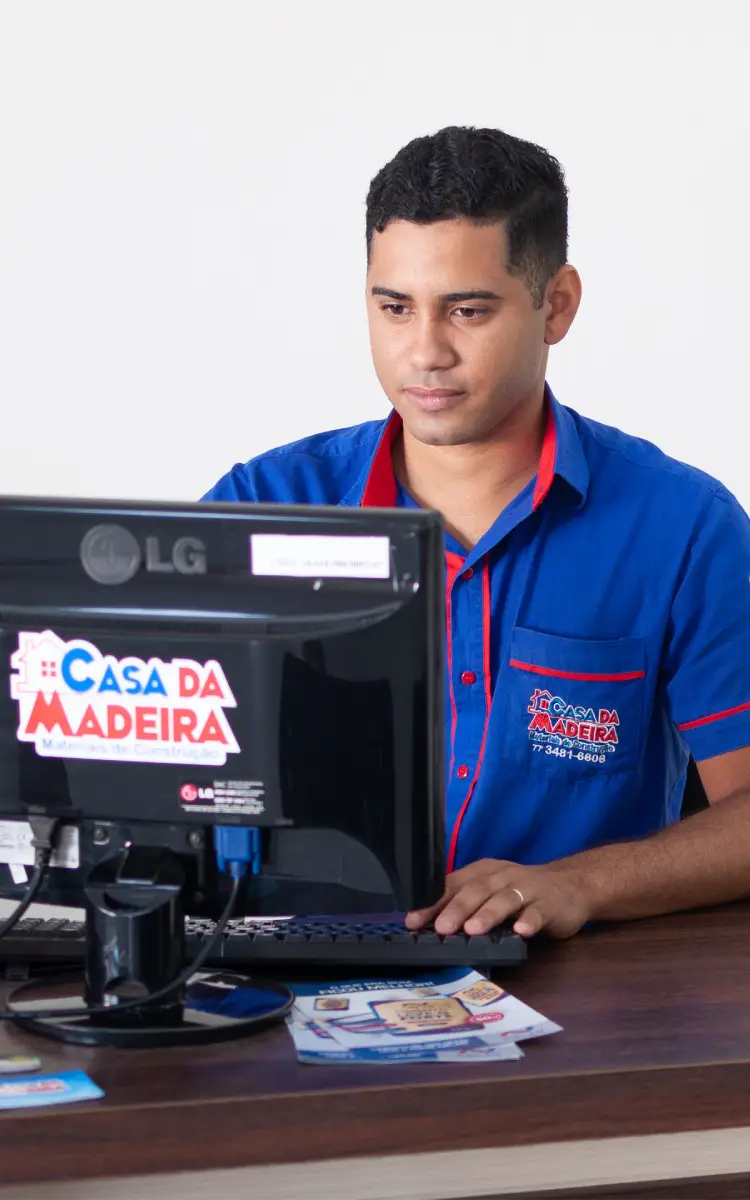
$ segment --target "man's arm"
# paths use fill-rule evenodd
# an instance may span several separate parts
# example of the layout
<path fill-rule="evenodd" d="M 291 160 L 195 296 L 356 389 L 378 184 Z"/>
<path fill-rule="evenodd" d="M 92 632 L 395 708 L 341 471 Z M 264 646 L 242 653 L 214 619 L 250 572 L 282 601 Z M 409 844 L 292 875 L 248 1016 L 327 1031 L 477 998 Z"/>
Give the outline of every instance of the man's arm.
<path fill-rule="evenodd" d="M 634 918 L 727 901 L 750 895 L 750 533 L 750 520 L 730 493 L 720 487 L 711 496 L 687 549 L 682 577 L 672 603 L 660 672 L 665 687 L 659 701 L 697 763 L 711 807 L 644 840 L 605 846 L 536 868 L 484 859 L 449 875 L 444 897 L 433 909 L 408 917 L 408 924 L 415 928 L 437 913 L 436 929 L 447 934 L 465 925 L 467 933 L 480 933 L 518 913 L 515 929 L 526 936 L 543 929 L 560 938 L 572 935 L 588 920 Z"/>
<path fill-rule="evenodd" d="M 464 926 L 466 933 L 479 934 L 518 913 L 513 929 L 525 937 L 544 930 L 557 937 L 570 937 L 588 921 L 630 919 L 730 901 L 750 895 L 750 746 L 712 758 L 697 764 L 711 807 L 646 839 L 597 848 L 543 866 L 527 867 L 496 860 L 481 860 L 451 874 L 443 898 L 434 908 L 410 915 L 406 923 L 415 928 L 434 916 L 437 931 L 448 934 Z"/>

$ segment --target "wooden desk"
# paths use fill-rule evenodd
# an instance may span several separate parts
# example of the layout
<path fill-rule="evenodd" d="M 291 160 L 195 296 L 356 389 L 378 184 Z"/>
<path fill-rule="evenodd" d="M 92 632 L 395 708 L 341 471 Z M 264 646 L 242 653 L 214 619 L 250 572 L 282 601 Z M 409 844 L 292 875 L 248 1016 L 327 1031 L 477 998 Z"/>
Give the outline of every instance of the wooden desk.
<path fill-rule="evenodd" d="M 276 1197 L 381 1200 L 386 1197 L 454 1197 L 544 1194 L 562 1186 L 572 1195 L 635 1195 L 638 1182 L 647 1196 L 748 1196 L 750 1174 L 750 904 L 585 932 L 568 943 L 534 943 L 528 964 L 501 977 L 511 991 L 565 1027 L 563 1033 L 527 1045 L 524 1060 L 500 1064 L 315 1067 L 297 1064 L 289 1034 L 281 1027 L 240 1042 L 183 1051 L 100 1051 L 58 1046 L 4 1027 L 0 1033 L 0 1054 L 34 1049 L 46 1070 L 81 1067 L 105 1090 L 106 1099 L 74 1107 L 0 1114 L 0 1196 L 21 1200 L 107 1200 L 111 1197 Z M 719 1177 L 690 1188 L 684 1181 L 711 1175 Z M 603 1187 L 625 1181 L 630 1187 L 607 1193 Z M 677 1190 L 653 1183 L 680 1178 Z"/>

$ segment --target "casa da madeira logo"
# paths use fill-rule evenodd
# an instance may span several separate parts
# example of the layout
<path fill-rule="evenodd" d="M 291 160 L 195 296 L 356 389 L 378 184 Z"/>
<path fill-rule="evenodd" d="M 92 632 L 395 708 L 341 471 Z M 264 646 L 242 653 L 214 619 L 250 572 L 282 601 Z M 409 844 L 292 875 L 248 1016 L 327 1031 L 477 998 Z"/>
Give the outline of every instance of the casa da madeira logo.
<path fill-rule="evenodd" d="M 554 695 L 547 690 L 535 689 L 531 696 L 528 711 L 532 715 L 528 727 L 529 737 L 536 747 L 571 757 L 596 756 L 597 761 L 604 761 L 606 755 L 615 752 L 619 743 L 618 730 L 620 724 L 617 710 L 604 708 L 594 709 L 589 707 L 569 704 L 563 697 Z"/>
<path fill-rule="evenodd" d="M 224 710 L 237 705 L 220 664 L 214 661 L 202 663 L 187 659 L 141 659 L 132 656 L 120 658 L 102 654 L 94 643 L 78 639 L 65 641 L 52 632 L 20 632 L 18 649 L 11 656 L 11 696 L 18 704 L 18 740 L 34 744 L 37 753 L 44 756 L 141 762 L 178 763 L 218 766 L 225 764 L 227 755 L 240 750 Z"/>

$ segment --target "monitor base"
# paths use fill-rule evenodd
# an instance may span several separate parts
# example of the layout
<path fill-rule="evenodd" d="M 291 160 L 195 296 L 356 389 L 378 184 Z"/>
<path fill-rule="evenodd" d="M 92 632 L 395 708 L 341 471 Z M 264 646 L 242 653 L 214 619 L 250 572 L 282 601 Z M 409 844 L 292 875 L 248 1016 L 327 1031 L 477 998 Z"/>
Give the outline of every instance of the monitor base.
<path fill-rule="evenodd" d="M 126 1048 L 137 1048 L 193 1045 L 224 1041 L 246 1036 L 284 1019 L 289 1009 L 289 991 L 282 986 L 267 982 L 258 983 L 249 977 L 228 971 L 205 971 L 190 980 L 186 988 L 182 1015 L 168 1024 L 101 1024 L 101 1018 L 86 1017 L 85 983 L 80 974 L 26 981 L 12 991 L 7 1007 L 17 1013 L 15 1024 L 25 1031 L 63 1043 Z M 69 1014 L 71 1009 L 81 1007 L 81 1016 L 50 1017 L 34 1016 L 34 1009 L 47 1014 L 56 1007 Z"/>

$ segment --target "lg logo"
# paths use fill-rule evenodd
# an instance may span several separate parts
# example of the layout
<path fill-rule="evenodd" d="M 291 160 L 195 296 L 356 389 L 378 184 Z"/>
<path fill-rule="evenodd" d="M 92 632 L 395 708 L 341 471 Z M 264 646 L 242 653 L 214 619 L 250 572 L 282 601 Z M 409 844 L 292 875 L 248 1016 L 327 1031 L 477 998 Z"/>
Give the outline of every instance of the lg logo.
<path fill-rule="evenodd" d="M 207 570 L 206 547 L 200 539 L 186 536 L 178 538 L 164 556 L 159 538 L 153 535 L 146 538 L 143 552 L 138 541 L 130 531 L 118 525 L 100 525 L 88 530 L 82 541 L 80 551 L 81 562 L 88 576 L 99 584 L 120 585 L 133 578 L 143 563 L 147 572 L 160 574 L 203 575 Z"/>
<path fill-rule="evenodd" d="M 180 797 L 184 803 L 192 803 L 200 799 L 214 800 L 215 796 L 214 788 L 208 787 L 197 787 L 191 783 L 187 783 L 182 786 L 180 790 Z"/>

